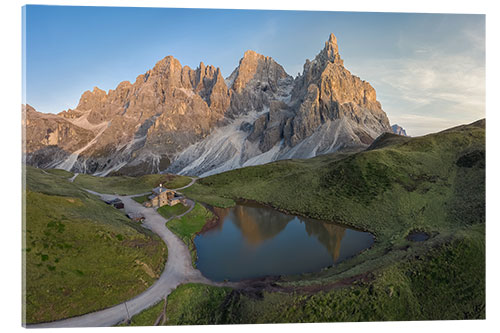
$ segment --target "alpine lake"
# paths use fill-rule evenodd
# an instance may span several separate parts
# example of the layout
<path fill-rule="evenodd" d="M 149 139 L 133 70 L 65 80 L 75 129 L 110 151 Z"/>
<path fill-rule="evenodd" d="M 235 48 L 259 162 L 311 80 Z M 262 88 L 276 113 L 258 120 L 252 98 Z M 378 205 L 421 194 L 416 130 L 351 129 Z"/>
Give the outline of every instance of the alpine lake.
<path fill-rule="evenodd" d="M 235 206 L 228 209 L 212 208 L 219 218 L 219 222 L 216 226 L 197 235 L 194 241 L 198 255 L 196 265 L 203 275 L 214 281 L 237 281 L 267 276 L 290 275 L 319 271 L 323 268 L 334 265 L 358 254 L 372 245 L 374 241 L 373 235 L 367 232 L 358 231 L 332 223 L 282 213 L 272 208 L 252 203 L 239 203 Z"/>

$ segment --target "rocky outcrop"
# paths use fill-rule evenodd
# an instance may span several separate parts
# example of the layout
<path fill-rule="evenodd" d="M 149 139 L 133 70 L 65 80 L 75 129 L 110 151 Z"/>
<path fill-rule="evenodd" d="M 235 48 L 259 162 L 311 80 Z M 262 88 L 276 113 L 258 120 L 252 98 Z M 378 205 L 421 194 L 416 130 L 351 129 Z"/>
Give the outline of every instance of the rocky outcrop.
<path fill-rule="evenodd" d="M 304 66 L 303 73 L 295 79 L 289 108 L 281 106 L 281 110 L 293 110 L 292 113 L 286 112 L 290 117 L 280 117 L 280 124 L 271 121 L 269 131 L 276 132 L 276 125 L 281 126 L 282 136 L 288 146 L 292 148 L 313 134 L 323 124 L 341 119 L 346 119 L 352 124 L 356 124 L 353 129 L 354 135 L 353 139 L 355 145 L 368 145 L 379 135 L 386 131 L 390 131 L 389 121 L 380 104 L 376 99 L 376 93 L 372 86 L 368 83 L 351 74 L 343 65 L 343 61 L 340 56 L 335 36 L 331 34 L 323 49 L 312 62 L 307 60 Z"/>
<path fill-rule="evenodd" d="M 29 105 L 23 105 L 23 123 L 26 133 L 26 140 L 23 148 L 25 152 L 30 153 L 48 146 L 57 146 L 62 149 L 70 151 L 75 148 L 79 148 L 83 146 L 93 138 L 92 132 L 75 125 L 65 119 L 52 114 L 46 114 L 38 112 Z"/>
<path fill-rule="evenodd" d="M 37 126 L 27 127 L 26 155 L 28 163 L 43 167 L 54 166 L 103 176 L 115 172 L 133 175 L 165 171 L 204 175 L 247 165 L 257 164 L 285 158 L 305 158 L 341 150 L 353 150 L 365 148 L 380 134 L 391 129 L 386 115 L 383 111 L 370 84 L 351 74 L 343 65 L 336 38 L 333 33 L 313 61 L 306 60 L 302 74 L 294 79 L 275 60 L 252 51 L 245 52 L 237 67 L 225 81 L 219 68 L 201 63 L 195 70 L 183 65 L 171 55 L 162 59 L 152 69 L 137 77 L 134 83 L 124 81 L 113 90 L 106 92 L 98 88 L 83 93 L 76 108 L 56 115 L 42 115 L 33 110 L 26 112 L 26 122 Z M 47 149 L 58 152 L 52 160 L 48 155 Z"/>
<path fill-rule="evenodd" d="M 120 83 L 115 90 L 111 90 L 107 93 L 99 88 L 84 92 L 76 109 L 62 112 L 58 116 L 50 115 L 54 119 L 59 119 L 65 123 L 73 124 L 90 133 L 82 137 L 78 132 L 74 139 L 88 142 L 99 133 L 99 139 L 80 153 L 72 165 L 64 165 L 76 171 L 104 174 L 114 171 L 118 166 L 127 169 L 129 174 L 138 174 L 158 172 L 167 168 L 174 154 L 207 136 L 216 125 L 218 121 L 222 120 L 230 104 L 231 95 L 218 68 L 201 64 L 197 69 L 193 70 L 186 66 L 182 67 L 178 60 L 170 56 L 158 62 L 153 69 L 138 77 L 133 85 L 127 81 Z M 30 151 L 43 144 L 36 135 L 28 134 Z M 72 154 L 84 145 L 73 145 L 69 142 L 60 147 Z M 31 114 L 28 114 L 26 120 L 31 121 Z M 97 130 L 106 127 L 102 134 Z"/>
<path fill-rule="evenodd" d="M 335 36 L 332 33 L 322 49 L 312 62 L 307 59 L 302 73 L 292 81 L 282 68 L 271 59 L 252 52 L 246 52 L 237 69 L 232 73 L 227 82 L 233 91 L 230 110 L 235 114 L 239 112 L 251 118 L 242 121 L 242 117 L 179 154 L 169 169 L 170 172 L 190 173 L 203 176 L 244 166 L 265 163 L 278 159 L 293 158 L 307 158 L 342 150 L 358 150 L 369 146 L 380 134 L 391 131 L 388 118 L 377 100 L 375 91 L 370 84 L 351 74 L 343 65 Z M 247 112 L 253 110 L 253 114 Z M 229 139 L 227 133 L 231 133 Z"/>
<path fill-rule="evenodd" d="M 230 112 L 227 115 L 233 117 L 253 111 L 259 112 L 269 105 L 272 100 L 286 99 L 289 96 L 293 81 L 293 78 L 286 73 L 282 66 L 277 63 L 270 57 L 266 57 L 248 49 L 240 61 L 238 66 L 227 79 L 226 82 L 232 93 Z"/>
<path fill-rule="evenodd" d="M 51 114 L 46 114 L 38 112 L 29 105 L 23 105 L 23 127 L 24 131 L 23 140 L 23 153 L 25 154 L 27 163 L 43 167 L 54 167 L 62 159 L 66 158 L 73 151 L 81 148 L 91 141 L 94 136 L 93 132 L 76 125 L 64 118 Z"/>
<path fill-rule="evenodd" d="M 403 136 L 408 136 L 404 128 L 396 124 L 395 124 L 391 126 L 392 132 L 395 134 Z"/>

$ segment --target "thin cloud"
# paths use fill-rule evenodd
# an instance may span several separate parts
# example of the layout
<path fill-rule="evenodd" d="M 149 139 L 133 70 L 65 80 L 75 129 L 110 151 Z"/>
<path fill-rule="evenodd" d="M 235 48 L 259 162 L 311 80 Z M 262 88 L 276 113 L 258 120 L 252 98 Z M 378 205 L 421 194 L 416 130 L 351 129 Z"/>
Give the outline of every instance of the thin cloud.
<path fill-rule="evenodd" d="M 358 62 L 347 66 L 355 74 L 369 81 L 376 90 L 378 98 L 392 123 L 398 123 L 413 135 L 421 135 L 441 130 L 453 126 L 474 121 L 485 116 L 485 45 L 484 26 L 474 26 L 468 25 L 440 44 L 423 40 L 406 39 L 402 36 L 398 41 L 398 47 L 406 56 L 400 58 L 386 59 L 375 58 L 363 59 L 359 58 Z"/>
<path fill-rule="evenodd" d="M 411 114 L 404 115 L 399 115 L 392 118 L 393 122 L 400 125 L 400 127 L 403 123 L 408 135 L 413 136 L 419 136 L 427 134 L 432 133 L 438 132 L 444 129 L 450 128 L 465 123 L 448 118 Z"/>
<path fill-rule="evenodd" d="M 441 126 L 455 125 L 472 121 L 484 117 L 485 113 L 485 69 L 483 64 L 469 56 L 459 55 L 447 55 L 426 52 L 424 56 L 409 58 L 377 61 L 376 59 L 356 70 L 363 78 L 365 73 L 370 77 L 369 81 L 375 88 L 384 109 L 390 116 L 393 123 L 397 118 L 401 125 L 416 135 L 426 134 L 430 130 L 437 130 L 446 128 Z M 425 123 L 429 121 L 440 126 Z"/>
<path fill-rule="evenodd" d="M 412 59 L 398 60 L 394 66 L 394 70 L 384 77 L 381 81 L 402 93 L 402 97 L 411 101 L 416 100 L 422 100 L 429 104 L 440 100 L 462 104 L 484 104 L 485 81 L 484 76 L 484 67 L 480 68 L 468 58 L 456 56 L 449 57 L 433 57 L 433 59 Z"/>

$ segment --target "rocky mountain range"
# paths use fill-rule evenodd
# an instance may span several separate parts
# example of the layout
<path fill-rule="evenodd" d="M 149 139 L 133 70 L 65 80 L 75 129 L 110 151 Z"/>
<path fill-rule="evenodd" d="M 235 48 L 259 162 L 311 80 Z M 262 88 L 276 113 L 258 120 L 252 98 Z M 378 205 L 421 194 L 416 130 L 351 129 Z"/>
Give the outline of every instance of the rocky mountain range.
<path fill-rule="evenodd" d="M 104 176 L 111 174 L 135 175 L 165 171 L 175 173 L 204 176 L 244 166 L 260 164 L 287 158 L 308 158 L 327 153 L 365 149 L 383 132 L 392 132 L 387 116 L 376 99 L 376 92 L 370 84 L 351 74 L 344 66 L 340 56 L 336 37 L 331 34 L 324 47 L 312 61 L 306 60 L 301 74 L 293 79 L 275 60 L 252 51 L 245 52 L 237 67 L 228 78 L 224 79 L 219 68 L 201 63 L 195 70 L 183 65 L 171 55 L 161 60 L 152 69 L 137 77 L 134 83 L 124 81 L 108 93 L 97 88 L 83 93 L 77 107 L 55 115 L 37 112 L 29 105 L 23 106 L 25 133 L 24 155 L 28 164 L 44 168 L 56 168 Z"/>

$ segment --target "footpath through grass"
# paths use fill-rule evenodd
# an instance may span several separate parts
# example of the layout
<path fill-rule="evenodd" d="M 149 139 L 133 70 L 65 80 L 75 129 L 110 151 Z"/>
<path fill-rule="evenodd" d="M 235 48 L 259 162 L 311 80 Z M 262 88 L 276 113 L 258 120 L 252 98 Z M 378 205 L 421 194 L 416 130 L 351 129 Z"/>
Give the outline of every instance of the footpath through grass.
<path fill-rule="evenodd" d="M 156 322 L 159 317 L 162 314 L 165 304 L 163 300 L 134 316 L 131 318 L 130 323 L 123 323 L 117 326 L 153 326 Z"/>
<path fill-rule="evenodd" d="M 26 287 L 24 291 L 26 324 L 53 321 L 92 312 L 118 304 L 139 294 L 153 284 L 162 272 L 167 255 L 166 245 L 156 235 L 125 217 L 124 213 L 106 204 L 97 198 L 57 175 L 45 174 L 40 170 L 26 166 L 26 216 L 24 230 L 23 257 L 25 265 L 25 279 Z"/>
<path fill-rule="evenodd" d="M 222 309 L 224 300 L 231 294 L 232 288 L 220 288 L 194 283 L 189 283 L 180 286 L 169 295 L 166 306 L 164 300 L 132 317 L 130 324 L 124 323 L 118 326 L 153 326 L 159 317 L 161 325 L 164 319 L 160 317 L 166 307 L 166 317 L 164 325 L 172 325 L 195 324 L 200 325 L 224 323 L 229 323 Z M 234 313 L 229 314 L 234 316 Z"/>
<path fill-rule="evenodd" d="M 192 211 L 180 218 L 176 218 L 166 223 L 166 226 L 184 242 L 188 247 L 191 254 L 193 267 L 197 259 L 196 249 L 194 243 L 194 239 L 208 221 L 214 218 L 214 215 L 208 210 L 200 204 L 196 203 Z"/>
<path fill-rule="evenodd" d="M 182 214 L 186 212 L 189 208 L 189 206 L 184 206 L 183 204 L 179 203 L 177 205 L 171 206 L 166 205 L 161 207 L 157 209 L 157 212 L 161 215 L 166 219 L 169 219 L 175 216 L 181 215 Z"/>
<path fill-rule="evenodd" d="M 190 183 L 191 182 L 191 178 L 184 176 L 165 174 L 154 174 L 137 177 L 122 176 L 98 177 L 84 174 L 80 174 L 75 180 L 75 185 L 101 193 L 124 195 L 131 195 L 149 192 L 160 184 L 167 188 L 174 189 L 182 187 Z"/>
<path fill-rule="evenodd" d="M 215 191 L 213 189 L 194 183 L 193 185 L 183 190 L 183 193 L 190 198 L 196 201 L 204 203 L 213 206 L 223 208 L 228 208 L 232 207 L 236 205 L 236 203 L 233 199 L 215 194 Z"/>

